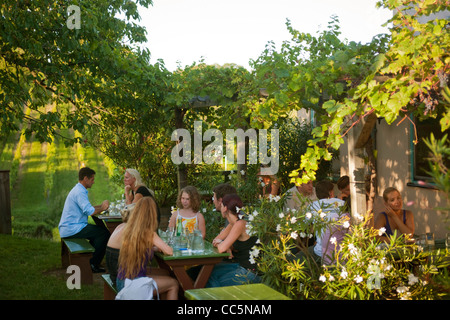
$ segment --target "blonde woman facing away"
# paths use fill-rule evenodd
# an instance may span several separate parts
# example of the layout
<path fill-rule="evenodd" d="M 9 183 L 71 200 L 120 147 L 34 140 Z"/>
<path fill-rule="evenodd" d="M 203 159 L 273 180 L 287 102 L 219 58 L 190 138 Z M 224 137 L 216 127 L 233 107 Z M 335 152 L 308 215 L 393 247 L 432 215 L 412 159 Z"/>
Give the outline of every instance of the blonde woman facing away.
<path fill-rule="evenodd" d="M 157 231 L 158 224 L 156 204 L 152 197 L 145 197 L 137 202 L 132 214 L 128 217 L 128 221 L 118 230 L 118 234 L 112 235 L 108 247 L 119 249 L 118 261 L 117 284 L 117 290 L 120 291 L 124 285 L 125 279 L 135 279 L 147 276 L 147 266 L 153 257 L 155 251 L 158 250 L 167 255 L 173 255 L 173 249 L 168 245 L 158 236 Z M 163 299 L 172 300 L 176 300 L 178 296 L 179 285 L 177 280 L 169 276 L 161 275 L 152 270 L 149 275 L 157 284 L 159 294 Z"/>

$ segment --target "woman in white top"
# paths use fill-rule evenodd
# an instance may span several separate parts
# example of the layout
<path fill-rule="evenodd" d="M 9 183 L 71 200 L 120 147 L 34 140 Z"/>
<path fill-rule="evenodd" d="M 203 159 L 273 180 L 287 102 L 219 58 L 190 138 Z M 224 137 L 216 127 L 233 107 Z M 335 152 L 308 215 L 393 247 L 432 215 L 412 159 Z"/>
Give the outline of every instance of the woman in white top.
<path fill-rule="evenodd" d="M 175 228 L 177 225 L 178 219 L 181 219 L 183 227 L 187 229 L 192 233 L 197 229 L 201 231 L 203 238 L 205 238 L 206 232 L 205 220 L 203 216 L 199 211 L 200 207 L 200 196 L 197 190 L 194 186 L 188 186 L 180 190 L 177 200 L 177 211 L 173 212 L 169 222 L 169 228 Z"/>

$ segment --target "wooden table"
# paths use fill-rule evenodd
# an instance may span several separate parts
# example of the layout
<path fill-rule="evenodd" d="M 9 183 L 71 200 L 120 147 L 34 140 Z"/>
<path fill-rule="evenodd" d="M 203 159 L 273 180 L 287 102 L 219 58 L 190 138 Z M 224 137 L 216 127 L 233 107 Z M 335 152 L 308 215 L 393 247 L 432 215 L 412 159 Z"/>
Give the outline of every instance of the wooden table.
<path fill-rule="evenodd" d="M 102 221 L 103 221 L 105 225 L 111 234 L 112 234 L 117 226 L 122 223 L 122 218 L 123 217 L 119 216 L 99 215 L 95 217 Z"/>
<path fill-rule="evenodd" d="M 229 256 L 229 253 L 219 253 L 215 247 L 210 243 L 205 241 L 205 249 L 203 253 L 199 253 L 193 254 L 186 251 L 174 250 L 174 256 L 167 256 L 160 252 L 154 253 L 160 268 L 165 269 L 174 274 L 177 279 L 178 280 L 183 291 L 199 288 L 204 288 L 215 265 L 221 262 L 225 258 Z M 195 282 L 189 276 L 186 271 L 190 267 L 196 266 L 201 265 L 201 269 Z"/>

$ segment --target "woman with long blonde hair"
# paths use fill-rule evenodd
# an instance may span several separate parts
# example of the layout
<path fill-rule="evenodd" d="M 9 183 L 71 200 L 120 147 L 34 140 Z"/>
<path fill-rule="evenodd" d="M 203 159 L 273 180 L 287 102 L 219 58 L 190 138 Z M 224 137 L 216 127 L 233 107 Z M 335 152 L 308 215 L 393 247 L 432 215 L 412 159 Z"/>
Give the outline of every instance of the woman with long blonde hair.
<path fill-rule="evenodd" d="M 121 233 L 120 250 L 118 262 L 117 288 L 119 292 L 123 287 L 125 279 L 134 279 L 147 276 L 147 264 L 152 258 L 155 250 L 159 250 L 168 255 L 173 255 L 173 249 L 168 245 L 158 236 L 157 231 L 158 224 L 157 217 L 157 207 L 153 198 L 149 197 L 144 197 L 137 202 L 133 212 L 129 215 L 128 220 Z M 173 278 L 168 276 L 158 275 L 152 271 L 150 275 L 157 283 L 159 294 L 169 300 L 174 300 L 178 298 L 178 291 L 179 283 Z"/>
<path fill-rule="evenodd" d="M 153 190 L 149 189 L 144 183 L 139 173 L 136 169 L 126 168 L 124 175 L 125 193 L 125 198 L 126 204 L 136 203 L 140 199 L 143 197 L 150 196 L 155 197 Z"/>
<path fill-rule="evenodd" d="M 125 170 L 124 179 L 125 189 L 124 193 L 125 197 L 125 201 L 127 205 L 134 204 L 138 201 L 144 197 L 151 197 L 155 198 L 155 195 L 153 191 L 145 185 L 139 173 L 136 169 L 129 168 Z M 160 224 L 161 214 L 159 208 L 157 204 L 158 222 Z"/>

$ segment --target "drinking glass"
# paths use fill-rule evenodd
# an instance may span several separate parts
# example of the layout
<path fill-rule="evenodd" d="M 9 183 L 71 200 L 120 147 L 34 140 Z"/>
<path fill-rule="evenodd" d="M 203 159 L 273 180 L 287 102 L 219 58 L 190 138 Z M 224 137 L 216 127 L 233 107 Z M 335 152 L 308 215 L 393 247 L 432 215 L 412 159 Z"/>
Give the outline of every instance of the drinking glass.
<path fill-rule="evenodd" d="M 116 206 L 115 202 L 111 202 L 109 211 L 111 216 L 115 216 L 116 214 Z"/>
<path fill-rule="evenodd" d="M 198 230 L 193 233 L 193 236 L 192 249 L 194 253 L 200 253 L 204 251 L 204 242 L 203 237 L 200 231 Z"/>
<path fill-rule="evenodd" d="M 168 238 L 167 243 L 169 246 L 173 246 L 174 245 L 174 241 L 175 229 L 174 227 L 169 227 L 167 230 L 167 234 Z"/>
<path fill-rule="evenodd" d="M 188 245 L 188 240 L 185 234 L 184 235 L 183 233 L 179 236 L 174 237 L 174 249 L 177 250 L 186 250 Z"/>
<path fill-rule="evenodd" d="M 164 231 L 161 229 L 159 229 L 158 232 L 158 234 L 163 241 L 167 243 L 169 236 L 168 237 L 168 232 Z"/>

